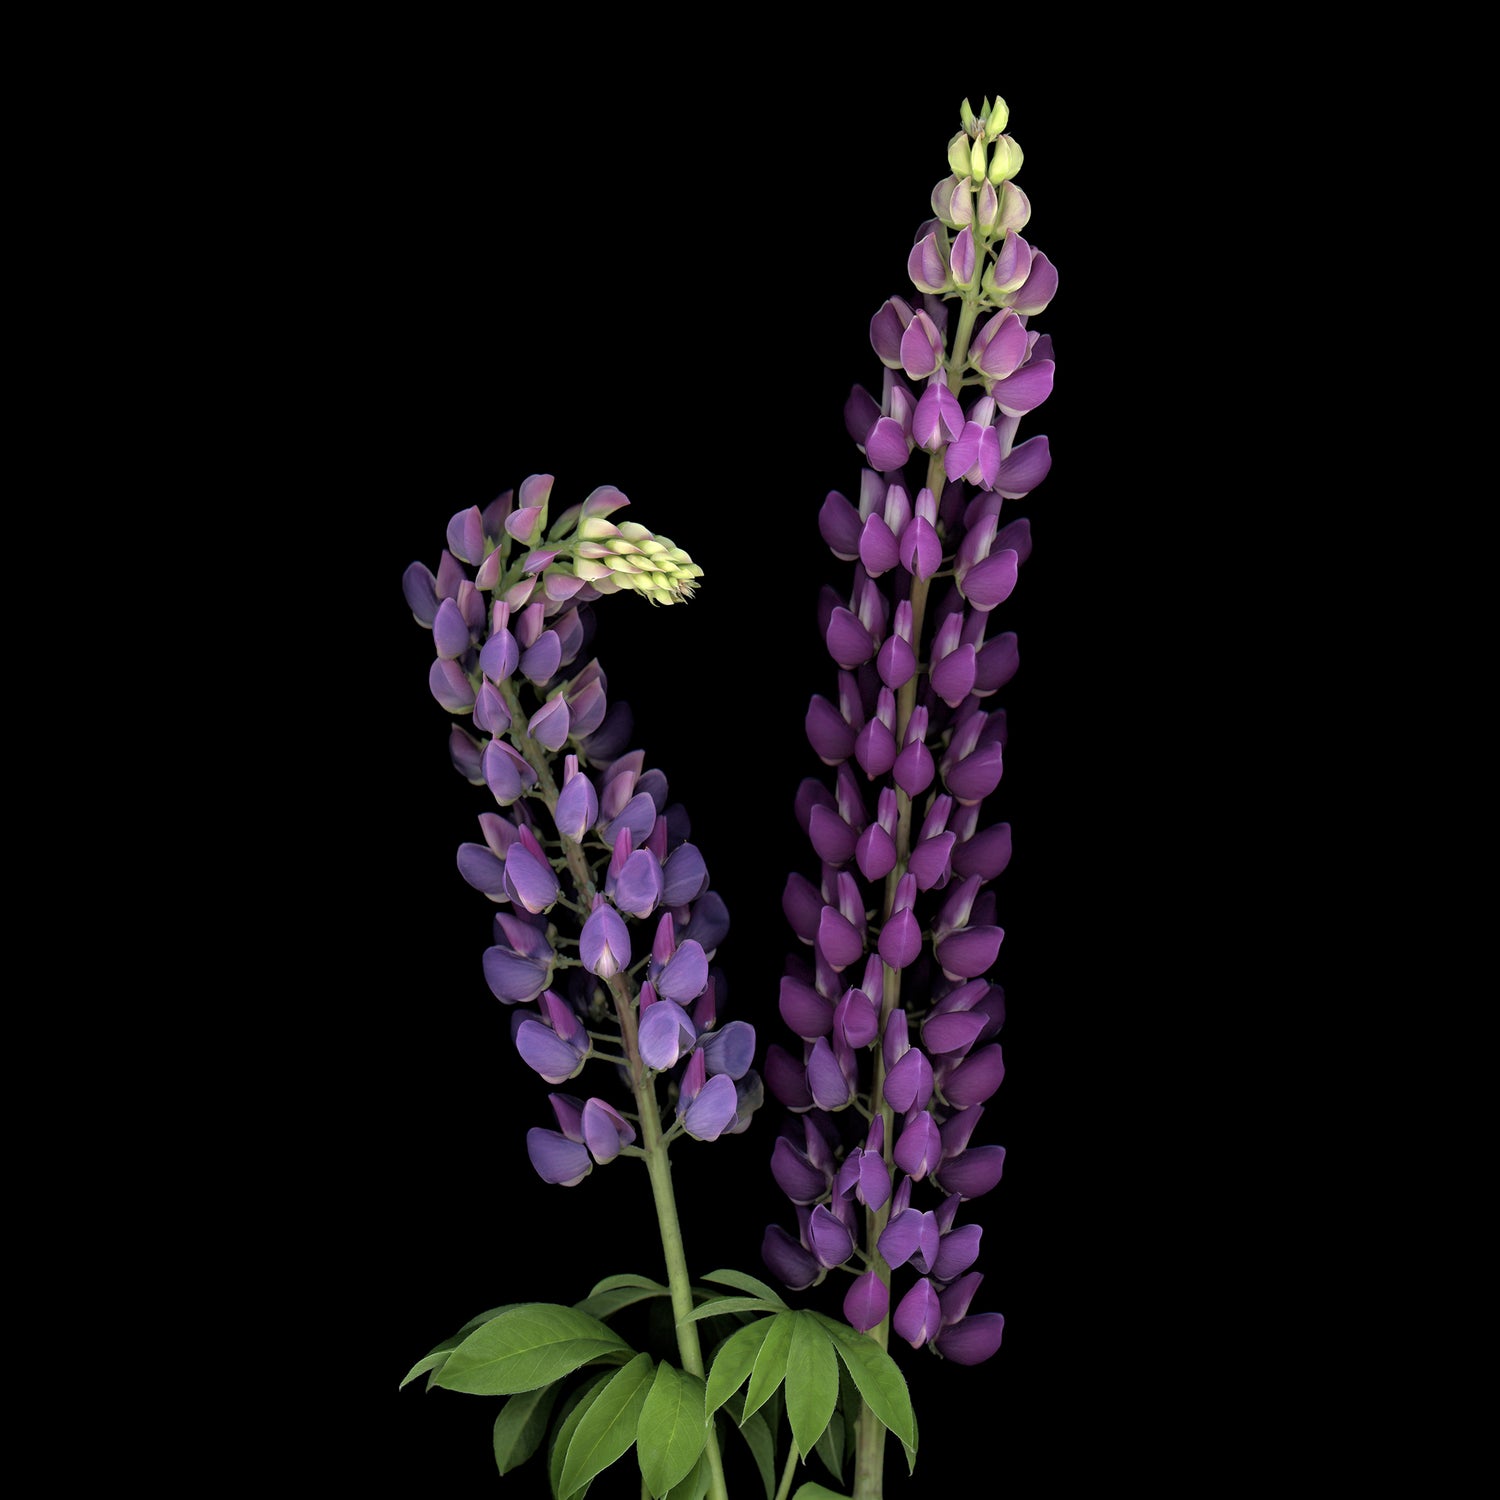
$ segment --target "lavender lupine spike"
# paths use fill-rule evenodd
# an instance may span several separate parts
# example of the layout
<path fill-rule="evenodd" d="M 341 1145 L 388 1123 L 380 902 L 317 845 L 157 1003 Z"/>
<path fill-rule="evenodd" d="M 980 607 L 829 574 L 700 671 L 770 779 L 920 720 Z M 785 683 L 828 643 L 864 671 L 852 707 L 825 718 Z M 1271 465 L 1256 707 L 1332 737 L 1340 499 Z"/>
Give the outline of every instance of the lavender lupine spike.
<path fill-rule="evenodd" d="M 624 1068 L 637 1097 L 655 1074 L 669 1074 L 684 1132 L 706 1141 L 743 1128 L 763 1095 L 752 1067 L 755 1032 L 745 1021 L 718 1026 L 719 985 L 709 962 L 728 924 L 700 851 L 672 829 L 687 826 L 667 800 L 667 778 L 620 744 L 623 705 L 609 706 L 605 674 L 596 660 L 577 665 L 587 633 L 581 614 L 604 594 L 630 590 L 659 605 L 690 598 L 702 571 L 681 548 L 638 523 L 606 519 L 630 503 L 618 490 L 602 486 L 548 525 L 553 476 L 535 474 L 487 508 L 455 513 L 437 570 L 413 562 L 402 581 L 407 604 L 434 638 L 432 693 L 450 712 L 469 718 L 483 739 L 455 727 L 453 762 L 469 780 L 487 789 L 500 810 L 480 813 L 482 840 L 462 844 L 457 859 L 463 878 L 502 908 L 482 968 L 493 994 L 514 1011 L 512 1036 L 524 1061 L 551 1084 L 573 1080 L 596 1058 Z M 635 1130 L 608 1100 L 595 1096 L 575 1119 L 553 1099 L 563 1131 L 533 1130 L 527 1140 L 531 1159 L 544 1180 L 571 1185 L 620 1154 L 641 1154 Z M 649 979 L 638 986 L 628 973 L 636 956 L 651 953 Z M 614 1019 L 618 1042 L 596 1049 L 590 1034 Z M 566 909 L 578 914 L 573 933 L 563 936 Z"/>
<path fill-rule="evenodd" d="M 1032 542 L 1027 521 L 1001 520 L 1004 505 L 1024 497 L 1051 468 L 1046 437 L 1016 443 L 1018 423 L 1051 395 L 1055 365 L 1051 340 L 1029 327 L 1058 289 L 1052 262 L 1021 235 L 1032 208 L 1013 180 L 1023 161 L 1002 99 L 975 112 L 966 101 L 948 151 L 949 175 L 932 190 L 933 219 L 918 226 L 906 264 L 913 290 L 885 301 L 869 324 L 881 385 L 852 391 L 843 418 L 864 460 L 857 505 L 835 491 L 824 500 L 818 526 L 835 557 L 853 568 L 847 596 L 825 588 L 819 611 L 820 632 L 838 673 L 837 693 L 812 698 L 804 726 L 814 755 L 836 773 L 836 791 L 811 778 L 798 792 L 798 816 L 819 864 L 789 877 L 782 904 L 800 950 L 787 961 L 779 1006 L 795 1042 L 769 1049 L 766 1083 L 792 1114 L 772 1156 L 773 1175 L 795 1206 L 796 1233 L 772 1225 L 762 1245 L 765 1264 L 791 1288 L 809 1286 L 835 1267 L 857 1273 L 843 1305 L 849 1324 L 886 1342 L 887 1331 L 963 1365 L 994 1355 L 1004 1322 L 998 1313 L 972 1313 L 981 1225 L 958 1222 L 965 1205 L 999 1184 L 1005 1148 L 971 1143 L 985 1104 L 1002 1082 L 1003 992 L 987 980 L 1004 938 L 992 883 L 1010 862 L 1010 828 L 984 816 L 1003 774 L 1006 721 L 993 698 L 1017 670 L 1016 637 L 998 626 Z M 861 1419 L 855 1496 L 879 1495 L 880 1424 Z M 816 1140 L 835 1155 L 821 1168 L 803 1145 Z M 849 1228 L 863 1229 L 862 1254 Z"/>

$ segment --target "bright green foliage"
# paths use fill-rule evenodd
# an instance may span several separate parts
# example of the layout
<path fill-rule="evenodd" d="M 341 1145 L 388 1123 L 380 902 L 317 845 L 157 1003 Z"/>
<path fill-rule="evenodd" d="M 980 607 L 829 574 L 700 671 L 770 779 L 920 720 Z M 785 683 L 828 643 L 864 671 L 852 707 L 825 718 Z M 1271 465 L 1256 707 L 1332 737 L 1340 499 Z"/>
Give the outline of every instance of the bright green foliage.
<path fill-rule="evenodd" d="M 839 1393 L 838 1361 L 828 1334 L 810 1313 L 799 1311 L 789 1314 L 793 1329 L 787 1361 L 785 1382 L 787 1414 L 795 1442 L 804 1460 L 812 1453 L 817 1442 L 827 1427 L 837 1405 Z"/>
<path fill-rule="evenodd" d="M 703 1381 L 663 1361 L 657 1368 L 656 1377 L 640 1414 L 637 1442 L 641 1474 L 653 1497 L 663 1497 L 690 1474 L 704 1449 L 708 1433 L 708 1417 L 705 1404 L 705 1389 Z"/>
<path fill-rule="evenodd" d="M 503 1475 L 520 1466 L 538 1450 L 545 1435 L 550 1416 L 560 1391 L 560 1383 L 554 1383 L 533 1391 L 514 1394 L 503 1405 L 494 1425 L 493 1440 L 495 1457 L 499 1473 Z"/>
<path fill-rule="evenodd" d="M 772 1319 L 763 1319 L 744 1327 L 724 1341 L 716 1352 L 707 1383 L 707 1409 L 711 1413 L 717 1410 L 743 1383 L 750 1374 L 763 1344 L 772 1327 Z"/>
<path fill-rule="evenodd" d="M 535 1303 L 512 1307 L 475 1330 L 454 1350 L 435 1378 L 436 1383 L 447 1388 L 477 1394 L 503 1395 L 537 1389 L 592 1361 L 625 1362 L 634 1352 L 602 1322 L 578 1310 L 554 1304 Z"/>
<path fill-rule="evenodd" d="M 782 1313 L 768 1320 L 770 1327 L 753 1366 L 744 1410 L 749 1413 L 758 1409 L 781 1384 L 784 1378 L 794 1325 L 794 1314 Z"/>
<path fill-rule="evenodd" d="M 557 1491 L 563 1500 L 589 1483 L 593 1477 L 621 1457 L 636 1442 L 637 1428 L 653 1378 L 653 1360 L 642 1352 L 615 1373 L 597 1393 L 570 1438 Z"/>

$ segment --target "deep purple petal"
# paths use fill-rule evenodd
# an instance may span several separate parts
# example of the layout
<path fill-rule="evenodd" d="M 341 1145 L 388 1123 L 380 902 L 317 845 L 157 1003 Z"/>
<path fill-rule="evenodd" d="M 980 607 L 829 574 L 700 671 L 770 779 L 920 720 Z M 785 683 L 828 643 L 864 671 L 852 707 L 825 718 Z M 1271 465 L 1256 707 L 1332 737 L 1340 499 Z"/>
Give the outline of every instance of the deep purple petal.
<path fill-rule="evenodd" d="M 590 1098 L 584 1105 L 581 1115 L 581 1127 L 585 1142 L 595 1160 L 602 1165 L 618 1155 L 622 1144 L 634 1141 L 636 1133 L 633 1127 L 610 1105 L 598 1098 Z"/>
<path fill-rule="evenodd" d="M 890 417 L 880 417 L 863 440 L 867 458 L 872 468 L 884 474 L 904 467 L 910 452 L 909 440 L 900 423 Z"/>
<path fill-rule="evenodd" d="M 817 805 L 810 811 L 808 830 L 811 843 L 821 859 L 829 865 L 840 866 L 848 862 L 854 852 L 857 840 L 856 832 L 832 809 Z"/>
<path fill-rule="evenodd" d="M 930 1061 L 920 1048 L 912 1047 L 900 1057 L 888 1074 L 884 1086 L 885 1098 L 903 1115 L 913 1108 L 925 1108 L 933 1094 L 933 1073 Z"/>
<path fill-rule="evenodd" d="M 821 912 L 816 941 L 817 948 L 832 967 L 838 971 L 862 959 L 865 951 L 862 934 L 836 907 L 824 906 Z"/>
<path fill-rule="evenodd" d="M 778 1225 L 771 1225 L 766 1229 L 762 1245 L 762 1259 L 769 1270 L 791 1290 L 804 1290 L 818 1282 L 826 1273 L 811 1254 Z"/>
<path fill-rule="evenodd" d="M 878 823 L 872 823 L 861 834 L 856 844 L 855 859 L 864 877 L 872 883 L 880 881 L 896 866 L 898 856 L 896 845 L 890 834 Z"/>
<path fill-rule="evenodd" d="M 955 1108 L 966 1109 L 989 1099 L 1000 1087 L 1005 1073 L 1002 1049 L 999 1043 L 993 1043 L 967 1059 L 943 1079 L 943 1094 Z"/>
<path fill-rule="evenodd" d="M 968 805 L 977 804 L 992 793 L 1001 780 L 1003 769 L 1003 752 L 999 743 L 991 743 L 980 748 L 947 770 L 944 777 L 945 786 L 958 802 Z M 973 651 L 968 646 L 962 649 Z"/>
<path fill-rule="evenodd" d="M 829 1269 L 842 1265 L 854 1252 L 854 1237 L 849 1228 L 824 1205 L 820 1204 L 813 1209 L 809 1225 L 809 1237 L 813 1254 L 822 1266 Z"/>
<path fill-rule="evenodd" d="M 807 1083 L 806 1069 L 781 1046 L 773 1043 L 768 1049 L 765 1070 L 765 1082 L 777 1099 L 788 1109 L 799 1112 L 812 1109 L 814 1101 Z"/>
<path fill-rule="evenodd" d="M 894 1269 L 906 1264 L 919 1248 L 921 1231 L 924 1215 L 916 1210 L 907 1208 L 892 1217 L 879 1237 L 877 1248 L 890 1267 Z"/>
<path fill-rule="evenodd" d="M 810 1206 L 818 1202 L 829 1189 L 828 1175 L 814 1166 L 804 1152 L 800 1151 L 787 1137 L 781 1136 L 776 1140 L 771 1160 L 772 1175 L 782 1190 L 795 1205 Z"/>
<path fill-rule="evenodd" d="M 1049 443 L 1046 435 L 1038 435 L 1015 447 L 1002 461 L 993 488 L 1006 499 L 1022 498 L 1042 482 L 1050 470 L 1051 462 Z"/>
<path fill-rule="evenodd" d="M 859 556 L 862 524 L 858 510 L 839 492 L 833 491 L 828 494 L 819 515 L 820 534 L 836 556 L 845 561 L 851 561 Z"/>
<path fill-rule="evenodd" d="M 973 1010 L 930 1015 L 922 1027 L 922 1041 L 925 1048 L 935 1055 L 966 1052 L 975 1043 L 986 1024 L 986 1017 Z"/>
<path fill-rule="evenodd" d="M 941 1308 L 937 1293 L 929 1280 L 924 1276 L 916 1282 L 899 1303 L 892 1317 L 892 1329 L 914 1348 L 919 1348 L 937 1336 L 941 1328 Z"/>
<path fill-rule="evenodd" d="M 976 674 L 976 652 L 972 645 L 964 643 L 936 663 L 931 669 L 930 678 L 934 693 L 951 707 L 957 708 L 972 689 Z"/>
<path fill-rule="evenodd" d="M 983 975 L 993 965 L 1004 935 L 1003 930 L 996 926 L 970 926 L 951 933 L 937 944 L 936 953 L 939 963 L 945 972 L 956 978 L 968 979 Z"/>
<path fill-rule="evenodd" d="M 965 1199 L 977 1198 L 993 1189 L 1001 1179 L 1006 1147 L 997 1145 L 968 1148 L 942 1166 L 933 1179 L 943 1191 L 950 1194 L 956 1193 Z"/>
<path fill-rule="evenodd" d="M 878 947 L 881 959 L 893 969 L 902 970 L 915 961 L 921 951 L 923 935 L 921 926 L 911 909 L 903 909 L 894 913 L 881 930 Z"/>
<path fill-rule="evenodd" d="M 836 765 L 848 759 L 854 750 L 855 738 L 854 732 L 833 705 L 821 696 L 814 696 L 810 702 L 805 721 L 807 737 L 816 754 L 828 765 Z"/>
<path fill-rule="evenodd" d="M 889 1289 L 873 1269 L 858 1276 L 846 1294 L 843 1304 L 844 1317 L 855 1330 L 866 1333 L 883 1321 L 889 1308 Z"/>
<path fill-rule="evenodd" d="M 812 988 L 791 976 L 784 976 L 780 983 L 779 1010 L 787 1025 L 799 1036 L 809 1041 L 829 1034 L 832 1028 L 834 1006 Z"/>
<path fill-rule="evenodd" d="M 1038 360 L 1033 359 L 1007 379 L 996 383 L 992 391 L 993 398 L 1002 412 L 1010 416 L 1022 415 L 1034 409 L 1045 401 L 1053 389 L 1055 365 L 1051 359 Z"/>
<path fill-rule="evenodd" d="M 875 1006 L 863 990 L 856 988 L 846 993 L 834 1010 L 834 1030 L 852 1048 L 868 1046 L 878 1034 L 879 1016 Z"/>
<path fill-rule="evenodd" d="M 978 1364 L 991 1357 L 1000 1348 L 1004 1322 L 1003 1314 L 985 1313 L 966 1317 L 940 1333 L 936 1341 L 937 1350 L 946 1359 L 960 1365 L 970 1366 Z"/>
<path fill-rule="evenodd" d="M 956 874 L 965 877 L 977 874 L 985 881 L 992 880 L 1007 867 L 1011 857 L 1012 847 L 1011 829 L 1009 823 L 1000 823 L 978 833 L 955 849 L 953 856 L 953 867 Z"/>
<path fill-rule="evenodd" d="M 894 1147 L 893 1157 L 897 1165 L 914 1180 L 921 1180 L 941 1162 L 942 1143 L 940 1132 L 931 1115 L 925 1109 L 908 1119 Z"/>
<path fill-rule="evenodd" d="M 844 1073 L 827 1039 L 820 1036 L 814 1043 L 806 1068 L 807 1084 L 813 1099 L 820 1108 L 832 1112 L 844 1108 L 853 1097 L 853 1086 Z"/>
<path fill-rule="evenodd" d="M 566 698 L 559 694 L 545 703 L 531 718 L 528 723 L 529 735 L 550 750 L 557 751 L 566 743 L 570 730 L 570 711 Z"/>

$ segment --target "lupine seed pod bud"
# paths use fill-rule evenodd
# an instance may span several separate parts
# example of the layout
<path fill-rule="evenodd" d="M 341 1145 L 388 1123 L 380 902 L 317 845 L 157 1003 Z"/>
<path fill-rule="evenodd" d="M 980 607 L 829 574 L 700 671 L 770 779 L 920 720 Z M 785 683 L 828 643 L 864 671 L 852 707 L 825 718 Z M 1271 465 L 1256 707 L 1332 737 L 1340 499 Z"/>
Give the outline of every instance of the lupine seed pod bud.
<path fill-rule="evenodd" d="M 972 138 L 979 136 L 982 126 L 982 120 L 976 116 L 969 101 L 966 97 L 960 106 L 960 114 L 965 133 Z"/>
<path fill-rule="evenodd" d="M 986 180 L 987 161 L 984 143 L 982 137 L 973 141 L 970 150 L 970 175 L 973 181 L 977 184 Z"/>
<path fill-rule="evenodd" d="M 1009 118 L 1008 105 L 1003 98 L 997 95 L 992 104 L 986 101 L 984 126 L 985 133 L 990 140 L 994 140 L 1005 131 Z"/>
<path fill-rule="evenodd" d="M 1023 151 L 1010 135 L 1003 134 L 994 140 L 988 168 L 988 180 L 997 187 L 1002 183 L 1017 175 L 1021 168 L 1023 160 Z"/>
<path fill-rule="evenodd" d="M 972 162 L 969 137 L 966 129 L 953 136 L 948 144 L 947 157 L 951 170 L 958 178 L 969 176 Z"/>

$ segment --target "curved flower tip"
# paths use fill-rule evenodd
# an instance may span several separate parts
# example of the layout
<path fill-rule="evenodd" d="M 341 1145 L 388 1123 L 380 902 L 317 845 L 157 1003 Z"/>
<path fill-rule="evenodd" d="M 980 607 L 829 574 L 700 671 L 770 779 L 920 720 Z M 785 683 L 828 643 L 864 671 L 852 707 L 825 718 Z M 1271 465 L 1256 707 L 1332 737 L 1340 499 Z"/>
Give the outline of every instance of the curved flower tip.
<path fill-rule="evenodd" d="M 791 1290 L 805 1290 L 820 1281 L 826 1273 L 813 1256 L 797 1241 L 778 1225 L 771 1225 L 766 1229 L 762 1245 L 762 1259 L 767 1268 Z"/>
<path fill-rule="evenodd" d="M 593 1164 L 587 1147 L 556 1132 L 534 1127 L 527 1132 L 527 1144 L 528 1154 L 533 1166 L 543 1181 L 566 1186 L 578 1185 L 592 1170 Z"/>
<path fill-rule="evenodd" d="M 936 1339 L 936 1349 L 944 1358 L 961 1365 L 975 1365 L 991 1357 L 1000 1348 L 1004 1323 L 1003 1315 L 998 1313 L 984 1313 L 964 1318 L 958 1323 L 944 1330 Z"/>
<path fill-rule="evenodd" d="M 586 968 L 599 977 L 608 979 L 629 966 L 631 953 L 629 933 L 622 918 L 611 906 L 602 903 L 589 916 L 580 935 L 580 955 Z"/>

